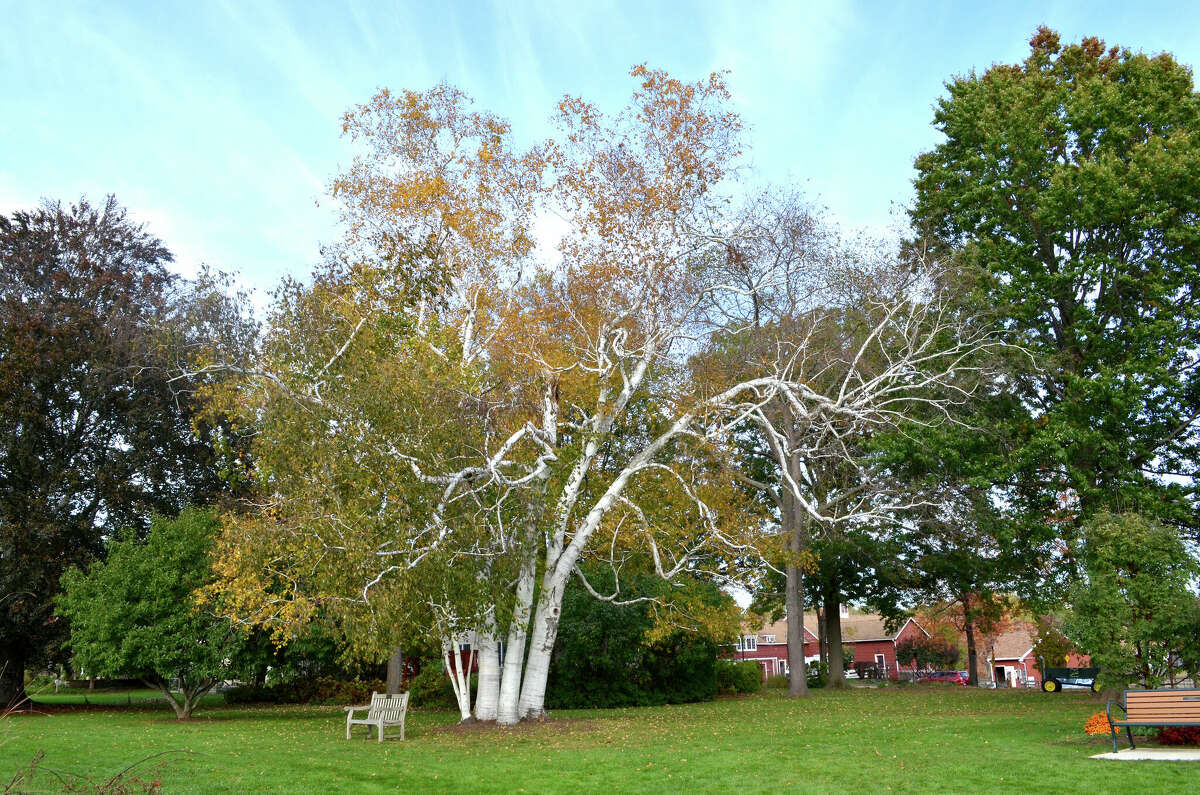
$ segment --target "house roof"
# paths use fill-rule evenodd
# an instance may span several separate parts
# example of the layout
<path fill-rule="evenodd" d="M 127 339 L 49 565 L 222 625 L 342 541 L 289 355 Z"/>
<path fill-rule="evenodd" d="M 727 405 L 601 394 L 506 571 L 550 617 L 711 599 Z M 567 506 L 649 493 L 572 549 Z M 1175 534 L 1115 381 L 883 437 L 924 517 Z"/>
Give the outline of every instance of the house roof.
<path fill-rule="evenodd" d="M 901 623 L 894 632 L 890 633 L 886 631 L 886 620 L 882 615 L 864 613 L 851 615 L 841 617 L 842 637 L 843 642 L 878 641 L 886 640 L 895 641 L 910 621 L 926 635 L 930 634 L 914 620 L 910 618 Z M 817 618 L 815 613 L 805 613 L 805 623 L 815 629 L 817 625 Z"/>
<path fill-rule="evenodd" d="M 910 620 L 923 632 L 929 634 L 912 619 L 908 619 L 893 633 L 886 633 L 884 617 L 874 614 L 852 614 L 841 617 L 842 637 L 843 642 L 852 642 L 886 640 L 894 641 Z M 786 642 L 787 628 L 787 619 L 764 625 L 756 631 L 760 637 L 765 634 L 774 634 L 779 642 Z M 818 636 L 818 625 L 816 613 L 804 613 L 805 635 L 815 640 Z M 749 635 L 749 626 L 744 626 L 744 631 Z"/>
<path fill-rule="evenodd" d="M 995 637 L 990 643 L 994 660 L 1018 660 L 1031 652 L 1035 642 L 1035 633 L 1033 628 L 1028 626 L 1021 626 L 1007 631 Z"/>
<path fill-rule="evenodd" d="M 761 644 L 763 635 L 774 635 L 777 643 L 787 643 L 787 631 L 788 623 L 786 619 L 782 619 L 776 622 L 764 623 L 754 632 L 758 637 Z M 742 627 L 744 634 L 750 634 L 752 630 L 751 625 L 745 624 Z M 805 626 L 806 635 L 811 636 L 812 639 L 816 639 L 816 635 Z"/>

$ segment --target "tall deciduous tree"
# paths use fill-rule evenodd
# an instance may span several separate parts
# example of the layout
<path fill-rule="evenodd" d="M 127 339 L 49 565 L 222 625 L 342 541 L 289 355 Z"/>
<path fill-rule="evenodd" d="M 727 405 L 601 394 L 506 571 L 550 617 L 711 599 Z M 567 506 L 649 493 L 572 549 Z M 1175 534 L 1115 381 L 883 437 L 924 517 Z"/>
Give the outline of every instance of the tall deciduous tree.
<path fill-rule="evenodd" d="M 806 574 L 819 572 L 818 604 L 827 612 L 821 633 L 830 651 L 831 679 L 835 687 L 845 683 L 840 628 L 841 585 L 869 576 L 870 561 L 836 560 L 849 539 L 875 536 L 909 497 L 871 458 L 871 438 L 907 414 L 919 425 L 938 425 L 948 405 L 974 391 L 978 365 L 965 359 L 959 319 L 946 315 L 926 268 L 901 260 L 879 245 L 847 244 L 835 238 L 801 203 L 764 199 L 742 220 L 743 235 L 713 267 L 715 274 L 738 288 L 730 295 L 716 294 L 710 312 L 725 332 L 703 360 L 703 369 L 751 374 L 764 365 L 787 371 L 813 395 L 840 396 L 859 386 L 872 393 L 872 408 L 848 412 L 813 410 L 784 393 L 746 414 L 747 428 L 739 438 L 737 480 L 765 495 L 780 523 L 785 553 L 776 561 L 785 578 L 781 596 L 787 616 L 791 696 L 807 695 L 802 634 Z M 892 380 L 898 364 L 910 374 L 903 387 Z M 953 349 L 953 366 L 943 355 Z"/>
<path fill-rule="evenodd" d="M 923 389 L 961 364 L 961 354 L 980 340 L 958 338 L 940 320 L 941 302 L 916 288 L 868 303 L 864 331 L 836 382 L 810 382 L 817 361 L 806 357 L 804 332 L 786 343 L 795 356 L 761 361 L 753 372 L 700 384 L 692 379 L 691 357 L 718 331 L 710 321 L 711 295 L 742 290 L 705 267 L 741 232 L 727 220 L 721 187 L 737 161 L 739 125 L 720 74 L 693 84 L 638 66 L 632 103 L 613 118 L 578 98 L 559 104 L 560 137 L 521 155 L 513 152 L 507 123 L 470 109 L 465 96 L 445 86 L 423 93 L 381 94 L 346 116 L 346 127 L 367 150 L 333 186 L 347 213 L 349 234 L 337 252 L 338 278 L 285 292 L 261 366 L 246 369 L 266 395 L 259 412 L 264 482 L 285 533 L 271 534 L 235 521 L 222 553 L 234 606 L 256 619 L 303 620 L 316 599 L 363 618 L 376 637 L 401 620 L 424 622 L 445 636 L 472 624 L 483 639 L 477 715 L 509 723 L 541 716 L 567 581 L 576 576 L 593 597 L 625 602 L 618 577 L 611 593 L 587 581 L 585 564 L 605 564 L 616 574 L 634 555 L 665 580 L 694 572 L 697 559 L 753 550 L 762 524 L 732 487 L 728 451 L 734 431 L 749 419 L 771 426 L 778 407 L 817 440 L 836 435 L 843 427 L 886 423 L 901 415 L 910 396 L 935 407 L 947 399 Z M 556 247 L 534 246 L 533 221 L 557 216 L 565 223 Z M 771 437 L 780 456 L 804 456 L 804 434 Z M 800 511 L 822 516 L 811 497 L 786 479 L 781 481 Z M 505 637 L 504 669 L 481 670 L 494 664 L 497 636 Z"/>
<path fill-rule="evenodd" d="M 1035 354 L 1035 368 L 1015 362 L 1003 388 L 1020 403 L 996 422 L 1013 438 L 1014 454 L 993 473 L 1006 505 L 1067 546 L 1045 546 L 1048 555 L 1072 557 L 1079 522 L 1101 509 L 1137 509 L 1183 524 L 1190 511 L 1190 486 L 1175 485 L 1196 472 L 1200 410 L 1200 268 L 1200 103 L 1190 71 L 1167 54 L 1149 56 L 1087 38 L 1076 44 L 1063 44 L 1055 32 L 1042 28 L 1032 37 L 1027 60 L 954 79 L 936 109 L 934 124 L 946 140 L 917 159 L 916 200 L 910 213 L 915 227 L 936 252 L 952 257 L 980 277 L 971 299 L 977 307 L 995 309 L 1011 339 Z"/>
<path fill-rule="evenodd" d="M 164 267 L 172 257 L 160 241 L 129 219 L 112 196 L 102 206 L 46 204 L 39 210 L 0 217 L 0 706 L 20 697 L 25 660 L 42 653 L 63 627 L 52 620 L 52 598 L 63 570 L 101 553 L 101 538 L 127 525 L 145 529 L 151 512 L 174 513 L 188 503 L 205 503 L 224 488 L 219 471 L 229 463 L 216 440 L 232 438 L 208 423 L 197 423 L 191 404 L 167 378 L 170 360 L 185 355 L 199 333 L 210 334 L 224 316 L 216 303 L 202 301 Z M 236 458 L 237 446 L 223 448 Z"/>

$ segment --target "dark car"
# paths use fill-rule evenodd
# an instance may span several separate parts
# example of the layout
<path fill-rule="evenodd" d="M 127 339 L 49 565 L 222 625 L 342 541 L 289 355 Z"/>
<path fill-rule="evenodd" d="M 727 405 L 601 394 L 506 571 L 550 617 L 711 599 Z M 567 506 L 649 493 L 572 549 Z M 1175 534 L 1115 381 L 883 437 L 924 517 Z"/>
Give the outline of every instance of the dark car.
<path fill-rule="evenodd" d="M 966 686 L 968 683 L 968 675 L 966 671 L 934 671 L 918 676 L 917 682 L 944 682 Z"/>

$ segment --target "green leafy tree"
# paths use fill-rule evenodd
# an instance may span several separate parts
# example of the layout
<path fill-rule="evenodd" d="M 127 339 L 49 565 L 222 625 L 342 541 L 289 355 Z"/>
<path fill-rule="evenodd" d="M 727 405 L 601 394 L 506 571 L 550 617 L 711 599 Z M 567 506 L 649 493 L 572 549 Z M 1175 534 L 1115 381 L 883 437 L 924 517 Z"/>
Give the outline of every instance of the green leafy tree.
<path fill-rule="evenodd" d="M 206 504 L 227 488 L 220 472 L 238 460 L 239 443 L 226 424 L 199 421 L 186 390 L 195 384 L 172 380 L 171 367 L 201 345 L 246 343 L 255 333 L 226 302 L 202 285 L 182 281 L 165 270 L 172 257 L 161 242 L 132 221 L 111 196 L 103 205 L 46 203 L 39 210 L 0 216 L 0 708 L 23 698 L 22 673 L 27 661 L 47 662 L 62 636 L 63 623 L 52 621 L 52 602 L 62 571 L 102 553 L 101 539 L 124 527 L 146 528 L 151 512 L 173 514 L 187 504 Z"/>
<path fill-rule="evenodd" d="M 1037 621 L 1037 632 L 1033 650 L 1034 658 L 1039 661 L 1044 660 L 1047 667 L 1058 667 L 1066 665 L 1075 649 L 1068 638 L 1062 632 L 1062 620 L 1056 616 L 1042 616 Z"/>
<path fill-rule="evenodd" d="M 211 511 L 187 509 L 175 519 L 156 518 L 144 543 L 131 533 L 109 545 L 107 559 L 94 563 L 87 572 L 73 568 L 62 577 L 63 592 L 58 601 L 58 612 L 71 621 L 70 645 L 77 665 L 93 673 L 111 676 L 137 676 L 160 691 L 181 720 L 189 718 L 201 698 L 229 673 L 229 662 L 237 653 L 244 639 L 228 620 L 202 609 L 194 599 L 195 591 L 213 580 L 209 554 L 220 522 Z"/>
<path fill-rule="evenodd" d="M 845 672 L 854 662 L 853 645 L 841 643 L 841 605 L 851 602 L 865 604 L 888 618 L 898 618 L 904 614 L 899 601 L 907 595 L 908 571 L 901 566 L 901 551 L 894 538 L 875 527 L 834 528 L 813 539 L 811 565 L 804 578 L 805 601 L 816 608 L 818 623 L 814 630 L 818 635 L 820 658 L 828 665 L 827 678 L 829 687 L 840 688 L 845 686 Z M 760 581 L 753 594 L 752 610 L 774 620 L 784 617 L 786 580 L 782 573 L 769 572 Z"/>
<path fill-rule="evenodd" d="M 548 705 L 555 708 L 599 708 L 693 702 L 713 699 L 717 693 L 717 658 L 719 646 L 731 640 L 736 632 L 736 609 L 732 599 L 710 583 L 685 579 L 673 586 L 644 575 L 629 583 L 632 591 L 647 594 L 626 604 L 597 600 L 584 587 L 574 584 L 567 588 L 558 643 L 551 663 Z M 604 572 L 591 570 L 588 578 L 596 583 L 604 583 Z M 701 613 L 708 618 L 697 620 Z"/>
<path fill-rule="evenodd" d="M 1100 681 L 1105 688 L 1120 688 L 1132 682 L 1151 689 L 1173 681 L 1179 668 L 1194 675 L 1200 667 L 1195 640 L 1200 631 L 1197 597 L 1189 587 L 1200 574 L 1200 561 L 1193 557 L 1173 530 L 1154 520 L 1134 514 L 1100 514 L 1085 527 L 1083 554 L 1086 577 L 1070 591 L 1071 614 L 1064 626 L 1066 635 L 1101 668 Z"/>
<path fill-rule="evenodd" d="M 966 640 L 968 680 L 970 685 L 978 684 L 978 648 L 981 637 L 990 634 L 1002 620 L 1008 605 L 1006 596 L 1023 557 L 1012 552 L 1013 546 L 1007 535 L 1008 527 L 982 490 L 955 484 L 948 473 L 942 473 L 947 479 L 938 481 L 934 475 L 921 486 L 914 484 L 914 493 L 920 495 L 924 504 L 910 511 L 903 526 L 898 532 L 904 551 L 903 558 L 909 569 L 908 581 L 911 595 L 919 603 L 940 603 L 945 607 L 946 616 Z"/>
<path fill-rule="evenodd" d="M 1075 537 L 1081 521 L 1101 510 L 1139 510 L 1184 525 L 1190 512 L 1189 490 L 1162 477 L 1195 472 L 1198 451 L 1200 316 L 1200 105 L 1190 70 L 1166 54 L 1150 56 L 1088 38 L 1064 45 L 1055 32 L 1040 27 L 1023 64 L 997 66 L 951 80 L 933 121 L 946 140 L 917 158 L 916 198 L 910 216 L 922 242 L 976 280 L 967 303 L 994 311 L 1011 340 L 1032 353 L 1033 363 L 1014 357 L 989 427 L 1011 451 L 996 462 L 992 476 L 1007 506 L 1040 532 L 1044 562 L 1060 575 L 1073 573 Z M 1066 541 L 1065 559 L 1054 540 Z"/>

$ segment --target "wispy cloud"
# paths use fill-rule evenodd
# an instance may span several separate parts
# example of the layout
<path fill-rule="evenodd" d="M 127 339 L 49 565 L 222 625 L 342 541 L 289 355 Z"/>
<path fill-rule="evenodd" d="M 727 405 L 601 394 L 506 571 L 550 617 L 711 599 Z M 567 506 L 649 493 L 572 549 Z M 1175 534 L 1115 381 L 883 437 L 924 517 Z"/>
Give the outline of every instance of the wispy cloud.
<path fill-rule="evenodd" d="M 1021 0 L 996 8 L 950 3 L 915 5 L 726 0 L 539 2 L 535 0 L 448 0 L 431 4 L 348 0 L 342 5 L 275 0 L 159 5 L 133 0 L 112 0 L 100 5 L 7 4 L 0 50 L 0 72 L 7 78 L 0 105 L 0 209 L 35 205 L 42 195 L 66 199 L 114 193 L 180 253 L 181 265 L 203 261 L 244 272 L 249 283 L 266 288 L 285 273 L 304 274 L 334 231 L 323 185 L 349 158 L 349 146 L 338 136 L 340 114 L 381 87 L 421 89 L 445 79 L 468 91 L 481 107 L 512 120 L 517 139 L 528 144 L 550 133 L 548 123 L 561 93 L 576 94 L 614 111 L 630 95 L 629 67 L 645 61 L 688 80 L 728 67 L 736 106 L 748 124 L 746 140 L 760 179 L 810 185 L 844 222 L 879 229 L 891 222 L 890 207 L 908 196 L 912 156 L 931 144 L 930 107 L 950 75 L 1020 57 L 1033 27 L 1046 21 L 1071 39 L 1092 33 L 1146 51 L 1170 50 L 1186 63 L 1200 64 L 1200 17 L 1160 0 L 1136 6 Z"/>

